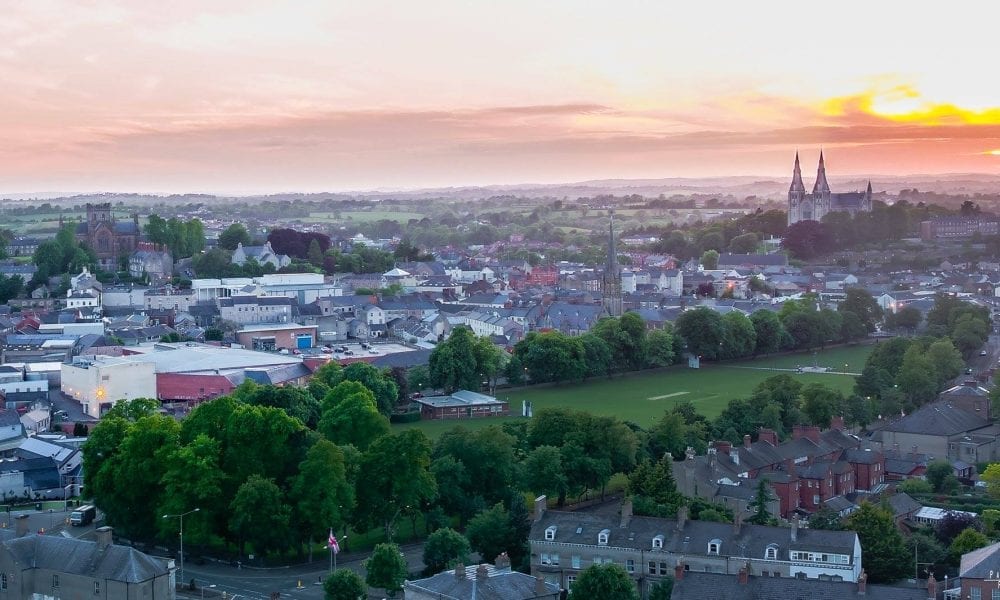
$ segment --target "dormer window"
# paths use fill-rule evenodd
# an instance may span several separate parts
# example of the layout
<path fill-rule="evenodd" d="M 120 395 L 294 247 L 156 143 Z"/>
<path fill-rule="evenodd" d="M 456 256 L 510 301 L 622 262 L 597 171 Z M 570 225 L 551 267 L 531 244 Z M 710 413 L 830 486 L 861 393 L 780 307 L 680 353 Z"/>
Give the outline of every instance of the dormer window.
<path fill-rule="evenodd" d="M 766 547 L 765 554 L 765 559 L 772 560 L 776 560 L 778 557 L 778 548 L 776 544 L 771 544 Z"/>
<path fill-rule="evenodd" d="M 652 549 L 657 550 L 663 548 L 664 536 L 662 535 L 658 535 L 653 538 L 652 543 Z"/>
<path fill-rule="evenodd" d="M 720 554 L 721 543 L 721 539 L 712 539 L 708 544 L 707 554 L 712 555 L 716 555 L 716 556 Z"/>
<path fill-rule="evenodd" d="M 545 529 L 545 540 L 549 541 L 553 541 L 555 538 L 557 527 L 555 526 L 551 526 Z"/>
<path fill-rule="evenodd" d="M 598 546 L 607 546 L 608 542 L 610 531 L 609 529 L 605 529 L 598 533 Z"/>

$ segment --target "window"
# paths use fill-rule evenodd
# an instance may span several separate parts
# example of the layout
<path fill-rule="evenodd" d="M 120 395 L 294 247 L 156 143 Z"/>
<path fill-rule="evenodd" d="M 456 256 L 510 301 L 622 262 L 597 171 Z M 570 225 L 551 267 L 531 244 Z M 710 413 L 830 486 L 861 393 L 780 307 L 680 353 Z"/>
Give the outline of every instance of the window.
<path fill-rule="evenodd" d="M 655 575 L 657 571 L 656 567 L 656 563 L 653 561 L 649 561 L 648 564 L 648 574 L 653 575 Z"/>
<path fill-rule="evenodd" d="M 540 563 L 543 565 L 550 565 L 551 563 L 550 555 L 546 553 L 542 553 L 540 556 Z"/>
<path fill-rule="evenodd" d="M 578 555 L 574 555 L 572 556 L 571 557 L 571 564 L 572 568 L 576 569 L 580 569 L 581 567 L 581 557 Z"/>
<path fill-rule="evenodd" d="M 970 600 L 982 600 L 981 591 L 978 587 L 974 587 L 970 589 L 971 594 L 970 596 Z"/>
<path fill-rule="evenodd" d="M 551 564 L 554 565 L 559 565 L 560 563 L 560 558 L 558 554 L 552 554 L 550 557 Z"/>
<path fill-rule="evenodd" d="M 554 526 L 551 526 L 545 529 L 545 540 L 549 541 L 553 541 L 555 539 L 556 529 L 558 529 Z"/>
<path fill-rule="evenodd" d="M 769 545 L 766 549 L 765 554 L 765 558 L 769 560 L 777 560 L 777 554 L 778 548 L 774 545 Z"/>
<path fill-rule="evenodd" d="M 54 590 L 58 590 L 59 588 L 59 576 L 55 573 L 52 577 L 52 589 Z"/>
<path fill-rule="evenodd" d="M 95 580 L 94 585 L 94 594 L 96 595 L 100 595 L 100 582 Z"/>
<path fill-rule="evenodd" d="M 6 573 L 0 573 L 0 590 L 7 590 L 8 586 L 8 582 Z"/>
<path fill-rule="evenodd" d="M 714 539 L 709 542 L 707 552 L 710 555 L 719 555 L 721 546 L 721 540 L 718 539 Z"/>
<path fill-rule="evenodd" d="M 992 590 L 991 597 L 992 595 L 992 600 L 1000 600 L 1000 589 L 995 588 Z"/>
<path fill-rule="evenodd" d="M 664 576 L 662 575 L 667 575 L 669 572 L 668 568 L 668 564 L 665 562 L 659 562 L 659 575 Z"/>
<path fill-rule="evenodd" d="M 603 546 L 607 546 L 608 542 L 610 531 L 609 529 L 603 529 L 598 535 L 598 545 Z"/>
<path fill-rule="evenodd" d="M 819 498 L 821 498 L 817 495 L 814 495 L 813 498 L 813 503 L 814 505 L 819 504 Z"/>
<path fill-rule="evenodd" d="M 635 571 L 635 561 L 632 559 L 626 559 L 625 568 L 626 566 L 626 571 L 631 574 L 636 572 Z"/>
<path fill-rule="evenodd" d="M 566 578 L 566 587 L 567 591 L 571 590 L 573 584 L 575 583 L 576 577 L 575 575 L 567 575 Z"/>
<path fill-rule="evenodd" d="M 663 549 L 664 535 L 658 535 L 653 538 L 652 543 L 652 549 Z"/>

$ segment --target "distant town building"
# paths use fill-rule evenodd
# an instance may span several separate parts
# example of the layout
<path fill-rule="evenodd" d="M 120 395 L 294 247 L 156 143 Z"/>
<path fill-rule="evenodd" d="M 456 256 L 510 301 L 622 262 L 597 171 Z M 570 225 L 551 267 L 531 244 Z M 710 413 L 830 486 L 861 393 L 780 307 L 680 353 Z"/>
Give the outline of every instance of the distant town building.
<path fill-rule="evenodd" d="M 921 222 L 920 234 L 923 240 L 928 241 L 936 239 L 961 238 L 968 238 L 977 233 L 984 236 L 1000 235 L 1000 218 L 981 216 L 968 217 L 958 216 L 949 216 L 947 217 L 940 217 Z"/>
<path fill-rule="evenodd" d="M 494 397 L 466 390 L 461 390 L 447 396 L 427 396 L 413 400 L 421 406 L 421 419 L 456 419 L 473 418 L 509 415 L 509 406 L 507 402 L 499 400 Z"/>
<path fill-rule="evenodd" d="M 847 212 L 852 215 L 862 212 L 872 212 L 872 190 L 870 180 L 865 192 L 832 193 L 826 175 L 824 158 L 821 150 L 819 161 L 817 176 L 812 193 L 806 193 L 801 174 L 798 153 L 796 154 L 793 172 L 793 178 L 788 195 L 788 224 L 791 225 L 800 221 L 809 220 L 820 221 L 827 214 L 833 212 Z"/>
<path fill-rule="evenodd" d="M 262 266 L 266 264 L 272 265 L 276 270 L 291 264 L 291 259 L 286 255 L 280 255 L 274 252 L 269 241 L 261 246 L 243 246 L 241 242 L 234 251 L 231 259 L 231 263 L 243 266 L 248 260 L 252 259 Z"/>

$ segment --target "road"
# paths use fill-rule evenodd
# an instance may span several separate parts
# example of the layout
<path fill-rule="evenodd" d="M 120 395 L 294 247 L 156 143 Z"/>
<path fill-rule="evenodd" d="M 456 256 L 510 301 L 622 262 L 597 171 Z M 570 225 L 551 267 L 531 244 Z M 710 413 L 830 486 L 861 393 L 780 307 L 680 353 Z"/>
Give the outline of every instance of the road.
<path fill-rule="evenodd" d="M 328 555 L 309 564 L 266 569 L 258 568 L 237 568 L 227 564 L 207 563 L 199 566 L 186 561 L 184 578 L 189 583 L 193 577 L 199 588 L 213 586 L 215 591 L 225 591 L 231 598 L 235 594 L 250 600 L 268 600 L 272 592 L 281 592 L 281 598 L 309 600 L 324 598 L 321 582 L 330 573 Z M 368 553 L 351 552 L 338 555 L 337 568 L 349 568 L 364 577 L 363 561 L 367 558 Z M 424 566 L 422 560 L 423 544 L 409 544 L 401 546 L 410 572 L 422 570 Z M 184 593 L 189 597 L 200 598 L 200 591 Z"/>

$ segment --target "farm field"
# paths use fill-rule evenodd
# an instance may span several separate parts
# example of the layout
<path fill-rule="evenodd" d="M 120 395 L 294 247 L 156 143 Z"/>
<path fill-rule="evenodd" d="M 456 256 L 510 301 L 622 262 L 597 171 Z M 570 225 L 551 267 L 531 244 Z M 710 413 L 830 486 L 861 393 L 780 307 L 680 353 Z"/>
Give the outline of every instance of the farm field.
<path fill-rule="evenodd" d="M 336 218 L 335 213 L 329 212 L 318 212 L 310 213 L 309 217 L 299 219 L 308 222 L 344 222 L 349 220 L 355 222 L 372 222 L 382 220 L 390 220 L 405 224 L 412 219 L 422 219 L 426 214 L 415 212 L 393 211 L 339 211 L 340 218 Z"/>
<path fill-rule="evenodd" d="M 783 369 L 795 369 L 796 365 L 812 366 L 814 357 L 810 352 L 792 355 L 708 366 L 698 370 L 677 366 L 661 371 L 643 373 L 621 377 L 593 379 L 586 382 L 556 386 L 501 389 L 497 396 L 509 400 L 513 414 L 520 414 L 522 400 L 532 401 L 534 410 L 553 407 L 571 408 L 602 415 L 613 415 L 646 427 L 652 424 L 678 401 L 690 401 L 703 414 L 710 418 L 718 416 L 732 398 L 747 397 L 754 387 L 769 377 L 785 372 L 804 383 L 820 383 L 846 393 L 853 389 L 855 377 L 847 375 L 811 373 L 797 373 Z M 820 366 L 839 366 L 836 370 L 842 370 L 845 363 L 849 366 L 849 372 L 859 372 L 873 346 L 855 346 L 818 351 L 815 359 Z M 394 428 L 419 428 L 433 439 L 458 424 L 471 429 L 485 427 L 493 423 L 518 420 L 520 416 L 501 419 L 482 419 L 459 421 L 422 421 L 417 423 L 394 425 Z"/>

